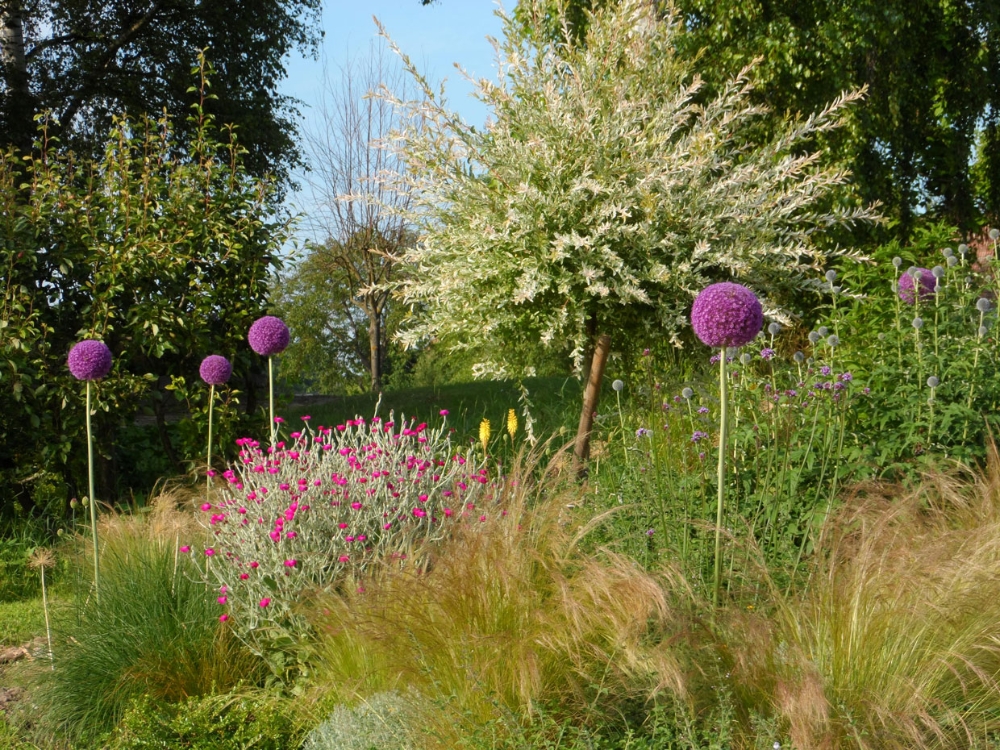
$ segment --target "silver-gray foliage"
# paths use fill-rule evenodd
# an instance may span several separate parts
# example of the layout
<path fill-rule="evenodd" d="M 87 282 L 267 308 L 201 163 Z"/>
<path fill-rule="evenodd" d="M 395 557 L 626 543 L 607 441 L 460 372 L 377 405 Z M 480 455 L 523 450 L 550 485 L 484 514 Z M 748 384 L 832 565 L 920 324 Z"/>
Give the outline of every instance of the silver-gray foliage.
<path fill-rule="evenodd" d="M 405 697 L 394 691 L 375 694 L 352 709 L 340 704 L 333 710 L 326 720 L 310 733 L 302 746 L 302 750 L 415 750 L 411 727 L 413 718 L 410 703 Z"/>
<path fill-rule="evenodd" d="M 408 217 L 419 230 L 419 243 L 404 256 L 412 272 L 399 291 L 407 304 L 420 311 L 400 335 L 410 345 L 429 339 L 490 343 L 477 375 L 513 375 L 524 369 L 504 358 L 504 344 L 537 342 L 548 346 L 569 346 L 579 367 L 595 327 L 615 338 L 644 330 L 678 343 L 694 295 L 713 281 L 737 278 L 764 296 L 768 315 L 784 317 L 778 303 L 787 292 L 822 288 L 815 275 L 840 253 L 816 241 L 825 230 L 876 218 L 873 210 L 830 199 L 844 189 L 850 176 L 841 168 L 823 166 L 820 153 L 809 150 L 817 135 L 837 127 L 845 110 L 862 92 L 845 93 L 816 115 L 788 121 L 770 141 L 748 149 L 749 132 L 765 111 L 752 101 L 752 68 L 747 68 L 702 104 L 702 84 L 689 61 L 674 51 L 682 21 L 676 12 L 663 21 L 649 0 L 622 0 L 594 13 L 582 44 L 569 35 L 559 44 L 546 44 L 506 17 L 504 38 L 496 44 L 499 79 L 476 81 L 476 94 L 492 111 L 485 129 L 464 124 L 403 54 L 404 63 L 422 89 L 423 100 L 395 103 L 408 109 L 410 126 L 398 133 L 394 144 L 407 165 L 398 187 L 413 198 Z"/>

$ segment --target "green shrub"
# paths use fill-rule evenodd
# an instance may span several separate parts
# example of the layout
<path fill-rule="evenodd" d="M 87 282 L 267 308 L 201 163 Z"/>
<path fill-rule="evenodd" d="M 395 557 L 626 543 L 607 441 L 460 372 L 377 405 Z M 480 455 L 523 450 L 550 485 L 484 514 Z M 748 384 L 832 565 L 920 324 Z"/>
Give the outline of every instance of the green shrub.
<path fill-rule="evenodd" d="M 192 697 L 180 703 L 157 704 L 148 697 L 138 698 L 127 710 L 107 746 L 109 750 L 174 750 L 180 748 L 191 750 L 285 750 L 299 746 L 302 731 L 289 703 L 272 695 L 255 692 L 245 693 L 235 692 L 229 694 Z"/>

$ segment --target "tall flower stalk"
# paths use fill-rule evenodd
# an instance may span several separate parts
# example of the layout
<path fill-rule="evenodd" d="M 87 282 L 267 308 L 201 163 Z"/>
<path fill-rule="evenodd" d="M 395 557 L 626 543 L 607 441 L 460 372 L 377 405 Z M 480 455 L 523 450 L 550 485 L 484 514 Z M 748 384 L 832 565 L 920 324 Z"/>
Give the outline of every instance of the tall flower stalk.
<path fill-rule="evenodd" d="M 207 452 L 206 463 L 206 502 L 212 502 L 210 497 L 212 478 L 213 411 L 215 396 L 215 386 L 224 385 L 232 375 L 232 365 L 226 358 L 220 355 L 209 355 L 202 361 L 199 372 L 201 378 L 209 387 Z"/>
<path fill-rule="evenodd" d="M 69 354 L 67 363 L 73 377 L 86 382 L 86 429 L 88 452 L 88 482 L 89 494 L 88 499 L 93 547 L 94 581 L 95 591 L 99 599 L 99 554 L 97 524 L 96 518 L 97 508 L 95 489 L 92 426 L 91 422 L 92 402 L 92 381 L 101 379 L 110 372 L 112 365 L 112 356 L 109 348 L 101 341 L 89 339 L 75 344 Z"/>
<path fill-rule="evenodd" d="M 268 358 L 269 404 L 270 445 L 273 450 L 277 441 L 274 408 L 274 393 L 273 356 L 281 353 L 288 346 L 290 339 L 290 333 L 288 327 L 281 319 L 274 316 L 264 316 L 253 323 L 248 334 L 248 340 L 252 349 L 258 354 Z"/>
<path fill-rule="evenodd" d="M 713 604 L 718 607 L 721 582 L 721 536 L 724 514 L 728 416 L 727 347 L 740 347 L 752 341 L 763 327 L 763 313 L 761 304 L 754 293 L 744 286 L 730 282 L 711 284 L 702 291 L 693 303 L 691 314 L 692 327 L 699 339 L 709 347 L 720 349 L 720 425 L 717 476 L 718 480 L 713 581 Z"/>

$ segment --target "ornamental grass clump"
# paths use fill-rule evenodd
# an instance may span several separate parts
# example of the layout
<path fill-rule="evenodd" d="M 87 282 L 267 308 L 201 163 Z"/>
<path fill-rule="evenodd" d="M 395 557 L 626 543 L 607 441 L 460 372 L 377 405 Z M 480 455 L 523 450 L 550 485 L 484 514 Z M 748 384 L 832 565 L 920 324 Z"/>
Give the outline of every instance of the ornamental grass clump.
<path fill-rule="evenodd" d="M 97 504 L 95 494 L 93 443 L 91 420 L 92 381 L 101 379 L 109 373 L 112 367 L 112 355 L 110 349 L 101 341 L 89 339 L 80 342 L 73 346 L 69 353 L 67 363 L 73 377 L 86 382 L 86 429 L 88 452 L 88 477 L 90 517 L 93 549 L 94 581 L 95 591 L 99 597 L 99 553 L 97 527 Z"/>
<path fill-rule="evenodd" d="M 403 418 L 396 422 L 390 414 L 389 420 L 356 418 L 334 427 L 305 428 L 291 434 L 291 446 L 278 441 L 273 452 L 263 451 L 257 441 L 242 437 L 237 464 L 223 473 L 226 483 L 215 495 L 218 501 L 201 505 L 204 522 L 212 537 L 205 547 L 192 550 L 190 544 L 180 548 L 203 561 L 206 580 L 218 589 L 219 619 L 230 622 L 239 632 L 266 639 L 268 628 L 296 630 L 302 623 L 295 610 L 305 593 L 347 584 L 348 577 L 360 575 L 367 566 L 390 555 L 415 563 L 423 546 L 444 537 L 452 517 L 475 516 L 485 521 L 496 510 L 483 504 L 490 482 L 474 449 L 458 450 L 452 446 L 444 420 L 437 428 Z"/>
<path fill-rule="evenodd" d="M 717 479 L 718 483 L 713 594 L 714 602 L 718 604 L 721 575 L 721 537 L 725 488 L 725 457 L 727 450 L 728 382 L 726 348 L 731 347 L 741 347 L 753 340 L 763 327 L 763 311 L 760 302 L 752 291 L 746 287 L 732 282 L 721 282 L 706 287 L 694 301 L 691 312 L 691 322 L 695 333 L 702 342 L 710 347 L 720 349 L 720 423 Z"/>

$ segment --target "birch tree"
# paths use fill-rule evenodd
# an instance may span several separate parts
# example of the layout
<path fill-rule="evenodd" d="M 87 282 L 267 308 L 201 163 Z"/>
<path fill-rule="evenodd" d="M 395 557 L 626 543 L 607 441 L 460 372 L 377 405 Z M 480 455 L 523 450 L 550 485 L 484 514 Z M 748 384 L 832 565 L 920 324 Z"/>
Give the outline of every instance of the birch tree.
<path fill-rule="evenodd" d="M 782 305 L 793 294 L 818 287 L 818 274 L 833 255 L 854 254 L 820 240 L 826 230 L 875 218 L 873 208 L 853 205 L 847 198 L 848 172 L 824 164 L 810 145 L 814 136 L 837 126 L 846 107 L 863 95 L 848 91 L 811 117 L 787 120 L 765 143 L 750 136 L 766 111 L 751 102 L 753 67 L 746 68 L 701 105 L 696 100 L 702 85 L 689 60 L 674 52 L 681 29 L 676 12 L 664 15 L 647 0 L 624 0 L 590 14 L 585 38 L 576 42 L 562 17 L 563 38 L 556 43 L 536 37 L 504 15 L 504 38 L 496 43 L 497 80 L 476 80 L 476 94 L 492 111 L 485 130 L 468 125 L 449 109 L 443 91 L 433 89 L 405 54 L 396 49 L 423 95 L 419 100 L 393 102 L 410 112 L 394 143 L 406 167 L 399 186 L 413 201 L 406 216 L 418 229 L 420 241 L 402 257 L 411 270 L 398 291 L 405 302 L 426 309 L 401 335 L 410 345 L 432 337 L 455 341 L 459 348 L 482 336 L 491 344 L 475 371 L 482 376 L 506 377 L 532 374 L 504 356 L 507 346 L 533 341 L 550 346 L 568 345 L 575 368 L 599 388 L 601 373 L 583 373 L 585 358 L 603 338 L 621 347 L 630 337 L 656 335 L 682 346 L 693 296 L 711 282 L 735 279 L 757 291 L 772 317 L 788 317 Z M 595 400 L 583 409 L 577 454 L 584 461 Z"/>

